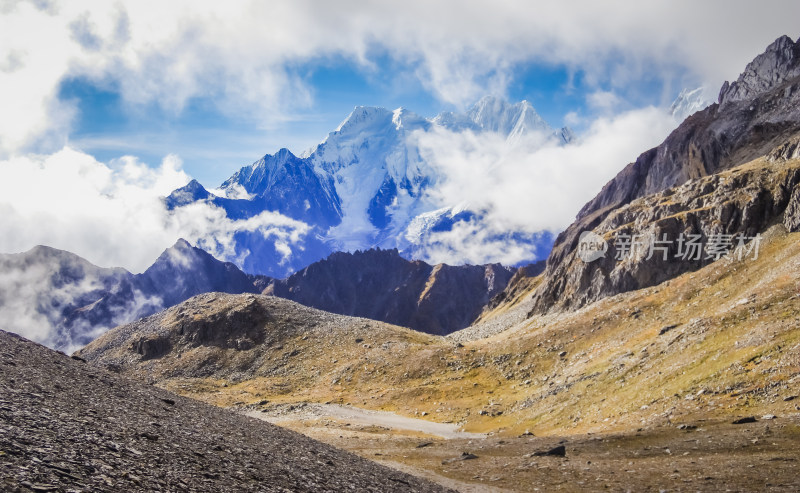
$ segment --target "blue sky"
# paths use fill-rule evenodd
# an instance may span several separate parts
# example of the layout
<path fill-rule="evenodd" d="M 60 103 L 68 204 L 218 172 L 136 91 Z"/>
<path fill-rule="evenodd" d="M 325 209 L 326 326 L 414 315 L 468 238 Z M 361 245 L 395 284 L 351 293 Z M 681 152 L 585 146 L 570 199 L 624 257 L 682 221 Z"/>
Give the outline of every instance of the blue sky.
<path fill-rule="evenodd" d="M 70 142 L 103 161 L 109 161 L 125 154 L 134 154 L 146 162 L 157 163 L 168 153 L 177 153 L 184 161 L 184 167 L 194 177 L 210 186 L 216 186 L 240 167 L 283 147 L 298 153 L 318 143 L 344 119 L 355 106 L 405 107 L 426 117 L 432 117 L 444 111 L 464 111 L 464 106 L 439 100 L 415 78 L 413 67 L 402 66 L 385 57 L 376 58 L 374 66 L 367 68 L 338 57 L 291 68 L 310 90 L 313 100 L 309 107 L 302 107 L 282 121 L 267 125 L 251 115 L 229 115 L 219 110 L 209 98 L 193 97 L 180 112 L 169 111 L 156 104 L 134 106 L 126 103 L 118 87 L 112 84 L 100 84 L 84 77 L 67 78 L 59 83 L 59 99 L 74 102 L 77 112 L 70 131 Z M 556 128 L 566 125 L 564 116 L 571 112 L 587 112 L 585 94 L 597 88 L 582 86 L 581 74 L 572 75 L 563 67 L 532 64 L 520 64 L 503 97 L 513 102 L 525 99 L 531 102 L 543 118 Z M 637 104 L 660 104 L 659 93 L 653 93 L 644 85 L 637 89 Z"/>
<path fill-rule="evenodd" d="M 125 101 L 117 85 L 99 83 L 85 77 L 71 77 L 60 81 L 58 99 L 75 103 L 76 113 L 69 136 L 71 143 L 105 162 L 132 153 L 147 163 L 159 163 L 165 154 L 174 153 L 182 158 L 187 172 L 208 186 L 216 186 L 240 167 L 283 147 L 298 153 L 318 143 L 344 119 L 356 105 L 378 106 L 394 109 L 402 106 L 426 117 L 432 117 L 444 111 L 464 111 L 470 103 L 456 104 L 438 99 L 415 75 L 415 67 L 378 55 L 367 68 L 341 57 L 318 60 L 287 68 L 305 84 L 311 95 L 311 104 L 297 107 L 280 121 L 266 124 L 256 115 L 230 115 L 222 111 L 207 97 L 194 97 L 178 112 L 168 110 L 154 103 L 134 106 Z M 583 124 L 570 121 L 569 114 L 593 116 L 595 109 L 587 106 L 587 94 L 614 90 L 606 85 L 585 82 L 583 73 L 558 64 L 531 63 L 515 64 L 502 96 L 511 102 L 529 100 L 542 117 L 554 127 L 570 126 L 580 133 Z M 620 104 L 626 108 L 668 104 L 681 89 L 674 80 L 645 76 L 626 85 Z M 693 89 L 700 81 L 691 79 L 688 83 Z"/>

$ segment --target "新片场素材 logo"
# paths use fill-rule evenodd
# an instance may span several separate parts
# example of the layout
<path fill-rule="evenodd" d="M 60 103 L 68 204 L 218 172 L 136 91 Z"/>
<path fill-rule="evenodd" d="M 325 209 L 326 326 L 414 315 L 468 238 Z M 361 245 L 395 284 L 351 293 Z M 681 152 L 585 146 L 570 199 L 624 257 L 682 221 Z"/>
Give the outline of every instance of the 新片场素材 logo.
<path fill-rule="evenodd" d="M 608 249 L 608 245 L 603 237 L 591 231 L 583 231 L 579 237 L 578 252 L 578 257 L 585 262 L 590 262 L 604 257 Z"/>

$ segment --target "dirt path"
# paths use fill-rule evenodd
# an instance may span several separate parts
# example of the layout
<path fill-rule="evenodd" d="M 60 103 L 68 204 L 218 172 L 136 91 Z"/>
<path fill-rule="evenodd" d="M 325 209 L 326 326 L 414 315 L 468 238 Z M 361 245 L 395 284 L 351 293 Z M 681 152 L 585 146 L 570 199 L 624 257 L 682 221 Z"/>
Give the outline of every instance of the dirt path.
<path fill-rule="evenodd" d="M 293 409 L 276 409 L 270 412 L 250 411 L 246 415 L 277 424 L 293 421 L 305 421 L 315 419 L 327 419 L 342 420 L 354 425 L 375 426 L 391 429 L 417 432 L 448 439 L 471 439 L 484 438 L 486 435 L 461 431 L 459 424 L 439 423 L 422 419 L 411 418 L 398 415 L 393 412 L 369 410 L 349 406 L 333 404 L 307 404 Z"/>

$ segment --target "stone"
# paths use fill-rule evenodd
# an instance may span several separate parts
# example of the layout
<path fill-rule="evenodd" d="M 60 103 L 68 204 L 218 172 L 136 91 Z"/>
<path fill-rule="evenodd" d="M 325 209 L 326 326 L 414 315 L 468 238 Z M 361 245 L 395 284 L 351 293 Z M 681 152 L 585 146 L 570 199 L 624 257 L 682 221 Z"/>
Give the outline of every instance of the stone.
<path fill-rule="evenodd" d="M 551 456 L 566 457 L 566 449 L 564 445 L 559 445 L 555 447 L 545 451 L 539 451 L 532 454 L 534 456 Z"/>
<path fill-rule="evenodd" d="M 672 324 L 662 327 L 659 331 L 659 335 L 663 335 L 672 330 L 678 327 L 678 324 Z"/>

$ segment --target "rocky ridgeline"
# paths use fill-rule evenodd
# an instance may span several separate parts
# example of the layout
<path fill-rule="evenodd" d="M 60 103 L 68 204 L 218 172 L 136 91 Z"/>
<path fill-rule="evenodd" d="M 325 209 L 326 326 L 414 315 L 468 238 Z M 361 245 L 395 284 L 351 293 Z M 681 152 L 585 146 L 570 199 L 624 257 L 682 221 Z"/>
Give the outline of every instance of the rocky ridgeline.
<path fill-rule="evenodd" d="M 777 223 L 791 230 L 797 221 L 798 198 L 797 187 L 800 182 L 800 162 L 796 161 L 790 165 L 776 164 L 742 170 L 738 169 L 691 181 L 679 186 L 639 199 L 612 211 L 592 230 L 606 241 L 608 249 L 604 257 L 586 262 L 574 250 L 549 272 L 550 282 L 541 286 L 536 294 L 538 307 L 578 308 L 597 300 L 620 293 L 656 285 L 686 272 L 696 270 L 715 261 L 746 261 L 757 257 L 763 238 L 758 236 Z"/>
<path fill-rule="evenodd" d="M 718 257 L 707 258 L 707 251 L 703 251 L 700 260 L 679 256 L 678 239 L 700 234 L 699 241 L 706 246 L 715 235 L 742 235 L 751 239 L 779 221 L 791 232 L 800 226 L 797 184 L 800 179 L 797 169 L 798 141 L 800 137 L 800 45 L 782 36 L 750 64 L 736 82 L 723 85 L 719 102 L 689 117 L 659 146 L 644 153 L 607 184 L 598 195 L 583 207 L 574 223 L 558 237 L 547 263 L 544 280 L 536 290 L 533 313 L 544 313 L 553 309 L 576 308 L 604 297 L 657 284 L 685 272 L 695 270 Z M 673 241 L 664 262 L 662 252 L 648 259 L 648 254 L 626 256 L 621 263 L 612 255 L 586 264 L 576 256 L 581 233 L 591 230 L 609 240 L 621 236 L 643 235 Z M 758 164 L 742 165 L 761 158 Z"/>
<path fill-rule="evenodd" d="M 336 359 L 339 351 L 353 359 L 357 353 L 374 354 L 386 358 L 390 349 L 394 352 L 407 349 L 409 340 L 431 342 L 433 337 L 407 329 L 367 319 L 343 316 L 314 309 L 278 297 L 252 294 L 232 295 L 221 293 L 206 293 L 192 298 L 172 308 L 130 324 L 113 328 L 76 353 L 82 358 L 117 372 L 128 373 L 146 380 L 176 377 L 199 378 L 210 377 L 241 381 L 264 376 L 286 375 L 303 376 L 308 371 L 320 376 L 313 368 L 317 361 Z M 343 358 L 342 365 L 352 369 Z M 366 340 L 378 345 L 373 348 Z"/>
<path fill-rule="evenodd" d="M 273 281 L 264 292 L 295 301 L 304 305 L 337 314 L 368 318 L 406 327 L 432 334 L 444 335 L 466 327 L 475 321 L 494 296 L 505 289 L 516 270 L 498 264 L 453 266 L 442 264 L 433 266 L 421 261 L 410 261 L 401 257 L 397 250 L 373 250 L 351 253 L 334 253 L 324 260 L 315 263 L 284 280 Z"/>
<path fill-rule="evenodd" d="M 376 464 L 293 432 L 173 394 L 102 370 L 6 332 L 0 331 L 0 490 L 7 492 L 95 491 L 257 491 L 266 492 L 375 491 L 445 491 L 439 486 Z"/>

